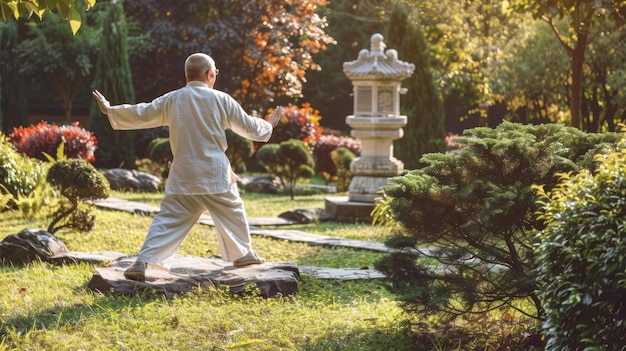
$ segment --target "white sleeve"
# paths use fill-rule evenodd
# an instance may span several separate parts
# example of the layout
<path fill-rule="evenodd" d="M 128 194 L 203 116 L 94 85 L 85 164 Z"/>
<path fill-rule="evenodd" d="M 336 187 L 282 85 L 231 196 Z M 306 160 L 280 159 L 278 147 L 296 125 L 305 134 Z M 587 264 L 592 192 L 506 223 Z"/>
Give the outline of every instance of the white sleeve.
<path fill-rule="evenodd" d="M 237 134 L 248 139 L 259 142 L 265 142 L 269 140 L 272 134 L 273 128 L 270 123 L 261 118 L 255 117 L 248 115 L 238 103 L 234 99 L 230 98 L 229 101 L 229 107 L 227 110 L 229 115 L 227 119 L 229 124 L 228 127 Z"/>
<path fill-rule="evenodd" d="M 158 127 L 168 125 L 167 113 L 168 103 L 168 97 L 172 93 L 169 93 L 154 100 L 150 103 L 141 103 L 132 105 L 126 104 L 111 106 L 108 111 L 107 115 L 112 128 L 116 130 L 123 130 L 144 129 Z"/>

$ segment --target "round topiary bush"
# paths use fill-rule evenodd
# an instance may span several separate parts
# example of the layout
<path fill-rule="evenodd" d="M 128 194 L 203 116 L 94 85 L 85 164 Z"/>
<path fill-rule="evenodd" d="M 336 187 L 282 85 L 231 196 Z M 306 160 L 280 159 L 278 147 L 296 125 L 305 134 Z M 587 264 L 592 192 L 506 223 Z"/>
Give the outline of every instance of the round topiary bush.
<path fill-rule="evenodd" d="M 173 156 L 170 143 L 169 138 L 157 138 L 152 140 L 148 146 L 148 154 L 151 161 L 156 164 L 163 167 L 163 170 L 161 175 L 164 179 L 168 177 L 170 167 L 173 160 Z"/>
<path fill-rule="evenodd" d="M 546 336 L 546 350 L 621 350 L 626 344 L 626 146 L 622 143 L 618 150 L 604 155 L 597 155 L 594 160 L 600 164 L 594 173 L 584 170 L 576 175 L 562 174 L 560 185 L 548 192 L 537 186 L 544 212 L 542 216 L 547 228 L 539 232 L 536 252 L 538 265 L 536 279 L 540 296 L 546 315 L 543 330 Z"/>
<path fill-rule="evenodd" d="M 336 178 L 335 182 L 338 191 L 342 192 L 348 190 L 352 179 L 352 174 L 350 171 L 350 165 L 352 161 L 356 158 L 356 155 L 349 149 L 345 147 L 340 147 L 330 152 L 330 157 L 335 166 L 336 170 Z"/>
<path fill-rule="evenodd" d="M 79 203 L 85 200 L 90 200 L 108 197 L 110 192 L 110 185 L 106 178 L 89 163 L 81 159 L 68 159 L 58 161 L 53 164 L 48 171 L 46 179 L 49 183 L 59 190 L 59 191 L 67 201 L 63 201 L 53 215 L 53 219 L 48 228 L 48 232 L 53 233 L 64 227 L 74 228 L 83 231 L 90 230 L 93 226 L 94 217 L 90 215 L 90 211 Z M 65 218 L 70 218 L 64 222 L 61 221 Z"/>
<path fill-rule="evenodd" d="M 254 152 L 254 143 L 250 140 L 239 135 L 227 128 L 226 133 L 228 148 L 225 152 L 230 162 L 233 172 L 240 173 L 247 172 L 246 163 L 252 156 Z"/>

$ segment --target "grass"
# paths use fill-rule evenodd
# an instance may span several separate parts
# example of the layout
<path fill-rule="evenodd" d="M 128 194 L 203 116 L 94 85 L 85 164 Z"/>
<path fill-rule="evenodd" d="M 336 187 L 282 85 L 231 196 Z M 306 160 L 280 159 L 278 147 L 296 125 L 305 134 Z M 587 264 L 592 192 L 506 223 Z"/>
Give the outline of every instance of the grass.
<path fill-rule="evenodd" d="M 343 281 L 323 280 L 303 275 L 300 293 L 296 296 L 271 299 L 263 299 L 252 294 L 233 296 L 224 291 L 212 289 L 198 290 L 169 299 L 151 296 L 126 297 L 101 295 L 88 290 L 87 286 L 95 267 L 89 264 L 58 266 L 40 262 L 34 262 L 23 266 L 0 265 L 0 350 L 363 350 L 469 350 L 480 345 L 480 350 L 497 350 L 507 338 L 520 339 L 519 328 L 500 324 L 487 330 L 433 328 L 434 324 L 425 324 L 403 310 L 381 281 Z M 126 253 L 137 253 L 152 218 L 127 213 L 96 209 L 97 223 L 93 231 L 86 233 L 62 231 L 57 234 L 72 251 L 116 251 Z M 270 261 L 293 261 L 298 264 L 331 267 L 372 267 L 373 262 L 383 254 L 344 248 L 320 247 L 253 236 L 254 247 Z M 294 202 L 288 196 L 243 194 L 249 216 L 274 216 L 293 208 L 324 207 L 324 195 L 298 196 Z M 361 224 L 315 223 L 296 226 L 298 230 L 353 239 L 383 241 L 391 234 L 390 229 Z M 179 253 L 202 256 L 218 253 L 216 235 L 213 228 L 197 224 L 180 248 Z M 17 212 L 0 212 L 0 237 L 19 232 L 24 228 L 45 229 L 48 221 L 21 218 Z M 112 196 L 157 205 L 162 195 L 114 192 Z"/>

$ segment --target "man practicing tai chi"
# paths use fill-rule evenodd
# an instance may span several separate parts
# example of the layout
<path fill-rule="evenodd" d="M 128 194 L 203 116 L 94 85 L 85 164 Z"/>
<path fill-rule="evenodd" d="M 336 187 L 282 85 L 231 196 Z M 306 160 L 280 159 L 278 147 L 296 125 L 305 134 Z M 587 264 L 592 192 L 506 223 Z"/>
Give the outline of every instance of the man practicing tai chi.
<path fill-rule="evenodd" d="M 154 99 L 151 103 L 127 104 L 111 106 L 107 99 L 96 89 L 93 93 L 101 112 L 107 116 L 113 129 L 120 130 L 153 128 L 165 125 L 169 126 L 171 149 L 174 156 L 159 213 L 154 218 L 134 264 L 125 271 L 124 275 L 128 280 L 145 281 L 146 265 L 169 270 L 173 256 L 204 210 L 208 210 L 215 224 L 222 258 L 237 267 L 265 263 L 264 258 L 258 256 L 252 248 L 249 227 L 243 202 L 239 195 L 235 177 L 225 153 L 227 146 L 225 130 L 229 129 L 242 136 L 254 141 L 265 142 L 270 139 L 273 129 L 278 124 L 282 111 L 281 107 L 276 108 L 266 121 L 260 118 L 249 116 L 230 95 L 213 89 L 219 71 L 211 57 L 200 52 L 189 56 L 185 62 L 186 86 Z"/>

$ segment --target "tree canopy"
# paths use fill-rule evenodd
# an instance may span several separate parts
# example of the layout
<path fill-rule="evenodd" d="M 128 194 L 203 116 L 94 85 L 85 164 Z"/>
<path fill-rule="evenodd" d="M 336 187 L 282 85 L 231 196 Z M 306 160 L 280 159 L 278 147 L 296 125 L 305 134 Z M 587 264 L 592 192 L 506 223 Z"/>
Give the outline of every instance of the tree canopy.
<path fill-rule="evenodd" d="M 57 14 L 49 14 L 42 22 L 28 22 L 28 37 L 23 38 L 19 45 L 20 69 L 25 75 L 36 79 L 43 77 L 58 96 L 65 111 L 66 122 L 70 122 L 72 117 L 72 110 L 75 99 L 83 87 L 93 76 L 96 55 L 99 45 L 98 36 L 94 35 L 95 27 L 85 25 L 82 31 L 73 36 Z"/>
<path fill-rule="evenodd" d="M 401 113 L 407 115 L 408 121 L 404 129 L 404 137 L 394 142 L 395 155 L 403 161 L 406 169 L 413 169 L 418 168 L 420 159 L 423 154 L 431 152 L 440 152 L 445 150 L 445 139 L 444 116 L 439 94 L 434 83 L 429 54 L 422 27 L 415 16 L 408 16 L 407 7 L 396 4 L 391 15 L 391 21 L 387 35 L 390 47 L 397 48 L 399 57 L 415 65 L 415 72 L 403 82 L 403 86 L 407 88 L 407 92 L 403 96 L 400 103 Z"/>
<path fill-rule="evenodd" d="M 129 19 L 135 22 L 140 32 L 147 33 L 150 46 L 145 56 L 137 58 L 132 65 L 138 101 L 154 98 L 155 92 L 161 93 L 184 85 L 183 62 L 188 55 L 195 52 L 205 52 L 214 58 L 221 73 L 215 87 L 230 93 L 248 109 L 265 110 L 267 102 L 280 97 L 294 98 L 300 96 L 307 71 L 321 69 L 311 56 L 324 49 L 333 39 L 324 32 L 326 20 L 317 14 L 318 9 L 326 5 L 326 0 L 310 0 L 295 2 L 280 0 L 261 0 L 257 1 L 237 0 L 226 2 L 215 0 L 200 2 L 189 0 L 172 1 L 166 0 L 127 0 L 124 5 Z"/>
<path fill-rule="evenodd" d="M 511 7 L 519 11 L 532 13 L 534 17 L 543 20 L 548 24 L 569 57 L 571 68 L 570 101 L 571 125 L 577 128 L 581 128 L 581 109 L 583 89 L 583 71 L 586 51 L 593 38 L 591 28 L 602 21 L 613 20 L 617 27 L 624 27 L 624 17 L 626 13 L 626 2 L 622 0 L 605 0 L 601 1 L 593 0 L 512 0 Z M 557 24 L 558 20 L 565 18 L 569 24 L 567 30 L 560 30 Z"/>
<path fill-rule="evenodd" d="M 31 18 L 34 14 L 41 19 L 44 14 L 56 11 L 63 19 L 69 23 L 71 29 L 74 34 L 78 31 L 83 21 L 81 14 L 81 10 L 76 1 L 84 3 L 87 11 L 96 4 L 96 0 L 7 0 L 0 0 L 0 14 L 4 20 L 8 20 L 12 18 L 17 19 L 21 17 Z"/>

